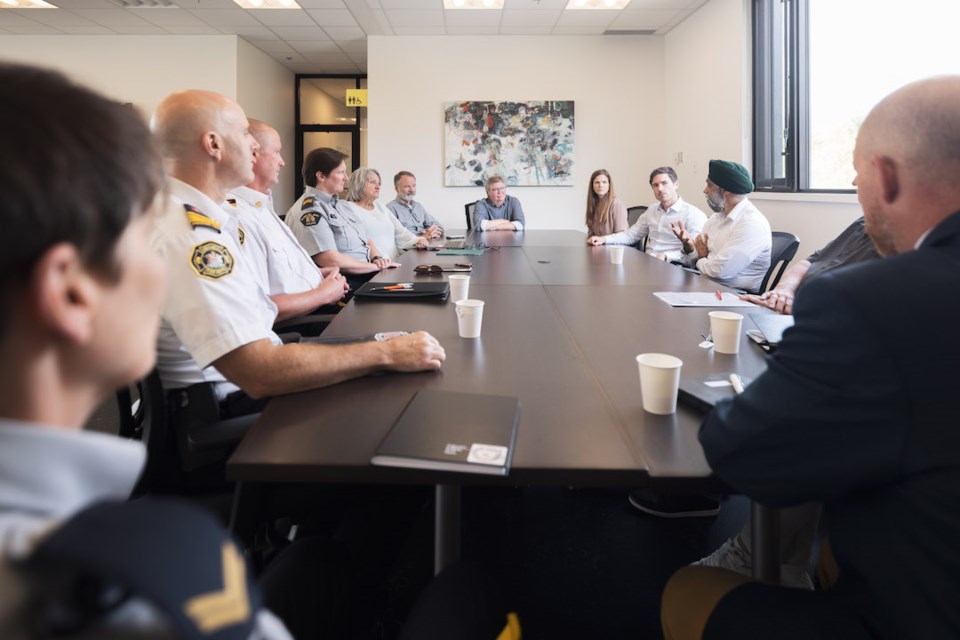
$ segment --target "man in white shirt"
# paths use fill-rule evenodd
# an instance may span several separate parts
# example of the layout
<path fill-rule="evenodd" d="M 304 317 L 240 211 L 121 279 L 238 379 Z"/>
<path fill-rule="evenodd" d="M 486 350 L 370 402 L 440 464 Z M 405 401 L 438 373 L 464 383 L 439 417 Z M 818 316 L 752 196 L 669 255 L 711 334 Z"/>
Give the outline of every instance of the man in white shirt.
<path fill-rule="evenodd" d="M 680 260 L 683 245 L 671 229 L 674 223 L 681 222 L 691 235 L 697 235 L 708 218 L 701 210 L 683 200 L 678 193 L 679 184 L 677 175 L 673 167 L 665 166 L 652 170 L 648 181 L 658 202 L 648 207 L 631 227 L 625 231 L 603 236 L 591 236 L 587 242 L 592 245 L 613 244 L 635 244 L 646 236 L 645 252 L 662 260 Z"/>
<path fill-rule="evenodd" d="M 166 260 L 172 286 L 163 308 L 158 365 L 165 389 L 181 391 L 178 401 L 191 394 L 213 395 L 222 419 L 255 411 L 269 396 L 319 387 L 379 371 L 414 371 L 439 369 L 446 353 L 434 338 L 423 331 L 385 341 L 333 346 L 309 343 L 283 345 L 272 329 L 277 309 L 258 282 L 246 241 L 239 233 L 236 219 L 220 207 L 228 192 L 254 180 L 253 155 L 260 147 L 250 134 L 247 118 L 239 105 L 224 96 L 203 90 L 172 93 L 159 104 L 152 123 L 171 178 L 170 201 L 166 211 L 157 220 L 152 242 Z"/>
<path fill-rule="evenodd" d="M 245 232 L 245 241 L 254 255 L 256 266 L 261 273 L 261 284 L 277 307 L 277 322 L 297 317 L 341 300 L 348 289 L 346 280 L 335 267 L 322 272 L 294 237 L 288 226 L 279 219 L 273 209 L 271 189 L 279 180 L 279 172 L 285 166 L 281 154 L 281 140 L 276 130 L 264 122 L 250 119 L 250 133 L 260 146 L 255 153 L 254 179 L 250 184 L 232 190 L 223 206 L 226 211 L 237 216 L 241 227 Z"/>
<path fill-rule="evenodd" d="M 715 213 L 708 219 L 700 233 L 694 236 L 681 221 L 672 225 L 672 229 L 683 245 L 681 261 L 721 284 L 753 293 L 757 292 L 770 264 L 772 236 L 768 221 L 746 196 L 754 190 L 754 185 L 746 168 L 735 162 L 711 159 L 704 193 L 710 207 Z"/>

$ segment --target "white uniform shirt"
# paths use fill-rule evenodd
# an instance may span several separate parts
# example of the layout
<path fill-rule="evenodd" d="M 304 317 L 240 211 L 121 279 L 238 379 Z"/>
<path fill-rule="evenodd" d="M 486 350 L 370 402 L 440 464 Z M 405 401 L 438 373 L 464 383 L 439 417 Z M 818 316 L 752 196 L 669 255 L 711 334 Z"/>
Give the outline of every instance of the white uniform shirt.
<path fill-rule="evenodd" d="M 757 291 L 770 264 L 770 258 L 772 239 L 770 227 L 766 217 L 745 197 L 728 214 L 716 213 L 707 220 L 701 232 L 707 235 L 708 257 L 697 259 L 697 253 L 684 254 L 683 261 L 689 264 L 694 264 L 701 273 L 727 286 L 753 292 Z"/>
<path fill-rule="evenodd" d="M 270 196 L 247 187 L 239 187 L 229 194 L 223 209 L 235 212 L 246 233 L 246 237 L 249 248 L 259 263 L 265 266 L 266 281 L 264 286 L 269 295 L 288 294 L 297 294 L 317 288 L 323 280 L 320 270 L 295 238 L 287 225 L 274 213 Z M 236 202 L 235 206 L 230 204 L 231 198 Z"/>
<path fill-rule="evenodd" d="M 48 427 L 0 418 L 0 595 L 0 636 L 6 640 L 25 640 L 33 637 L 18 618 L 29 592 L 19 573 L 12 571 L 6 559 L 21 559 L 27 557 L 41 540 L 62 522 L 93 503 L 105 500 L 124 500 L 128 498 L 147 458 L 143 444 L 100 433 Z M 123 637 L 166 639 L 174 637 L 165 617 L 146 600 L 132 598 L 102 620 L 104 635 Z M 252 638 L 287 640 L 291 637 L 280 621 L 268 611 L 260 608 Z M 88 637 L 99 637 L 96 629 L 90 629 Z"/>
<path fill-rule="evenodd" d="M 645 252 L 651 255 L 666 254 L 668 260 L 677 260 L 681 258 L 682 244 L 671 229 L 671 224 L 681 220 L 692 238 L 698 234 L 707 220 L 707 216 L 699 209 L 679 198 L 667 211 L 663 211 L 660 201 L 650 205 L 647 209 L 630 228 L 624 231 L 604 236 L 606 244 L 634 244 L 647 235 Z"/>
<path fill-rule="evenodd" d="M 410 231 L 379 201 L 374 201 L 374 210 L 368 210 L 355 203 L 342 201 L 341 206 L 347 206 L 362 221 L 367 233 L 368 240 L 374 243 L 382 256 L 392 260 L 397 259 L 402 251 L 411 247 L 419 240 L 418 236 Z"/>
<path fill-rule="evenodd" d="M 239 347 L 266 338 L 278 345 L 282 343 L 272 329 L 278 309 L 259 284 L 251 253 L 241 245 L 237 219 L 196 189 L 170 177 L 170 199 L 167 209 L 158 218 L 152 236 L 152 244 L 167 263 L 169 286 L 163 309 L 158 346 L 158 369 L 165 389 L 181 388 L 200 382 L 223 383 L 217 385 L 217 396 L 221 398 L 236 389 L 210 363 Z M 197 210 L 188 215 L 185 205 Z"/>

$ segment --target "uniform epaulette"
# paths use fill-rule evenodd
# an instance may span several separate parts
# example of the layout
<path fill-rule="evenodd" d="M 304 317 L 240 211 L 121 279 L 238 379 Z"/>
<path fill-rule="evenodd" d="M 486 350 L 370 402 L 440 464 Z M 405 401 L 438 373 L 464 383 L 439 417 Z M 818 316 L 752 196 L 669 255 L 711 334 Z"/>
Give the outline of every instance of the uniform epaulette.
<path fill-rule="evenodd" d="M 221 224 L 208 216 L 192 205 L 187 204 L 183 204 L 188 221 L 194 229 L 198 227 L 204 227 L 212 229 L 219 233 Z"/>
<path fill-rule="evenodd" d="M 237 200 L 233 198 L 228 198 L 227 197 L 226 202 L 232 206 L 235 207 L 237 206 Z"/>
<path fill-rule="evenodd" d="M 305 211 L 313 207 L 315 200 L 315 196 L 306 196 L 302 202 L 301 211 Z"/>

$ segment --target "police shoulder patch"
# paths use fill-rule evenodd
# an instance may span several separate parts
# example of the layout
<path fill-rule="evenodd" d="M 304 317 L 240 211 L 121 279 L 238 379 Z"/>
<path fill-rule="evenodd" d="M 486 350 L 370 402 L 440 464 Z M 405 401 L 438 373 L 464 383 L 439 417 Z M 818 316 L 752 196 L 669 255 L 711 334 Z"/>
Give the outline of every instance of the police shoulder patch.
<path fill-rule="evenodd" d="M 235 262 L 228 248 L 217 242 L 208 241 L 194 247 L 191 258 L 191 265 L 199 276 L 215 280 L 230 274 L 233 270 Z"/>
<path fill-rule="evenodd" d="M 183 204 L 188 221 L 192 228 L 203 227 L 212 229 L 219 233 L 221 224 L 208 216 L 192 205 L 187 204 Z"/>
<path fill-rule="evenodd" d="M 315 196 L 306 196 L 302 202 L 301 209 L 303 211 L 313 207 L 315 200 Z"/>
<path fill-rule="evenodd" d="M 300 220 L 303 225 L 308 227 L 316 225 L 321 217 L 319 213 L 313 211 L 309 211 L 302 214 Z"/>

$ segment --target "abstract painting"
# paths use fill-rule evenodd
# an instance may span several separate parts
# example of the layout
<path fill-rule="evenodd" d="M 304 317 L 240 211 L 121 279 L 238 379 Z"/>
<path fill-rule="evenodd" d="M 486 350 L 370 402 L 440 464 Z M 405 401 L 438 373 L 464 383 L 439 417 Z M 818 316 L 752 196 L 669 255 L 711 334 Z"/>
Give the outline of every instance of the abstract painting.
<path fill-rule="evenodd" d="M 540 101 L 518 102 L 469 101 L 444 103 L 445 162 L 445 186 L 483 186 L 487 177 L 501 175 L 509 186 L 571 186 L 574 156 L 574 101 Z"/>

